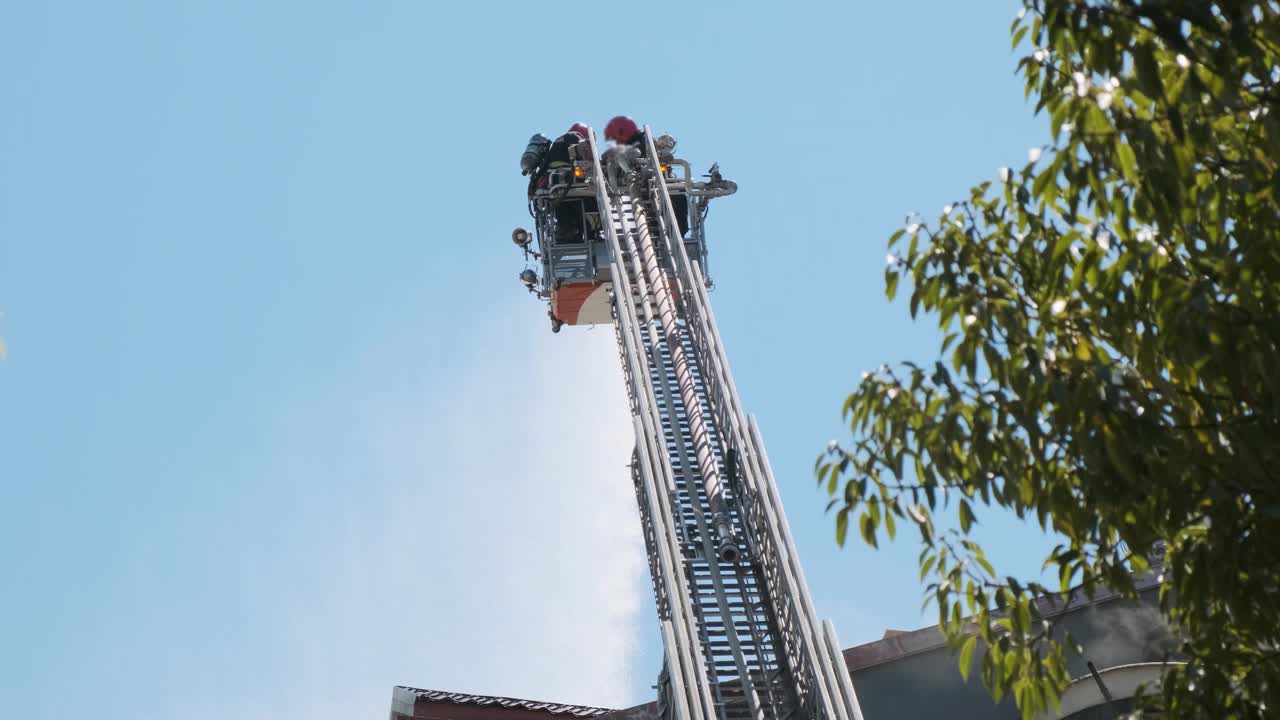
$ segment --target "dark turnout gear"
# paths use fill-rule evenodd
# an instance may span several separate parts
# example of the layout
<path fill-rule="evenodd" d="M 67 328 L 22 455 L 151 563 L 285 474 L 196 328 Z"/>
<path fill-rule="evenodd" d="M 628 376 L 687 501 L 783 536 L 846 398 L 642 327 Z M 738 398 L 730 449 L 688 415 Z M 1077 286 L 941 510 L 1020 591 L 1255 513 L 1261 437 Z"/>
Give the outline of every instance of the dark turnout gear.
<path fill-rule="evenodd" d="M 544 171 L 571 164 L 570 149 L 586 139 L 574 132 L 567 132 L 551 143 L 542 163 Z"/>
<path fill-rule="evenodd" d="M 565 244 L 583 242 L 584 229 L 583 225 L 584 217 L 584 207 L 583 200 L 563 200 L 554 206 L 556 220 L 556 229 L 555 238 L 557 243 Z"/>
<path fill-rule="evenodd" d="M 688 197 L 682 193 L 674 193 L 670 195 L 672 208 L 676 216 L 679 231 L 682 238 L 688 233 L 689 225 L 689 204 Z"/>
<path fill-rule="evenodd" d="M 570 148 L 584 141 L 583 137 L 574 132 L 568 132 L 558 138 L 553 142 L 547 141 L 545 148 L 539 155 L 537 164 L 531 172 L 528 194 L 532 196 L 535 190 L 546 185 L 547 173 L 552 170 L 571 166 Z M 534 137 L 546 139 L 539 134 Z M 522 169 L 524 165 L 524 157 L 522 157 Z M 528 148 L 525 156 L 529 155 Z M 533 139 L 529 145 L 533 146 Z"/>

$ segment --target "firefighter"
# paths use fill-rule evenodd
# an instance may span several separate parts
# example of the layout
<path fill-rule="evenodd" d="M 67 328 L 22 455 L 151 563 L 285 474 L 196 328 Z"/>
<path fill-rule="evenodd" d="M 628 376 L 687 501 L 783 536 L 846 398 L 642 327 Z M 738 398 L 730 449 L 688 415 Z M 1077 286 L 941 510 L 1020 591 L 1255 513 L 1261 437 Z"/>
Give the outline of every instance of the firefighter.
<path fill-rule="evenodd" d="M 634 157 L 644 157 L 647 146 L 647 139 L 645 134 L 633 119 L 625 115 L 617 115 L 608 122 L 605 129 L 605 139 L 617 144 L 621 150 L 617 153 L 624 166 Z M 682 193 L 673 193 L 670 197 L 673 210 L 676 216 L 681 238 L 687 234 L 689 225 L 688 210 L 688 197 Z"/>
<path fill-rule="evenodd" d="M 570 148 L 586 140 L 587 134 L 587 127 L 582 123 L 574 123 L 567 131 L 552 143 L 543 159 L 542 168 L 544 173 L 548 170 L 572 165 L 569 152 Z"/>
<path fill-rule="evenodd" d="M 605 130 L 605 139 L 622 145 L 636 147 L 643 152 L 645 144 L 645 137 L 643 132 L 631 117 L 623 115 L 619 115 L 611 119 L 607 124 Z"/>
<path fill-rule="evenodd" d="M 540 134 L 534 135 L 521 158 L 522 174 L 530 175 L 529 194 L 531 198 L 536 189 L 546 187 L 546 175 L 550 170 L 570 166 L 571 162 L 569 152 L 570 148 L 586 140 L 587 128 L 583 123 L 574 123 L 567 131 L 553 142 Z"/>
<path fill-rule="evenodd" d="M 522 170 L 531 176 L 528 191 L 531 199 L 536 190 L 547 187 L 549 171 L 573 166 L 569 149 L 586 140 L 588 132 L 585 124 L 577 122 L 553 142 L 540 135 L 534 135 L 521 160 Z M 570 243 L 583 241 L 584 206 L 581 200 L 562 200 L 551 203 L 556 220 L 556 241 Z"/>

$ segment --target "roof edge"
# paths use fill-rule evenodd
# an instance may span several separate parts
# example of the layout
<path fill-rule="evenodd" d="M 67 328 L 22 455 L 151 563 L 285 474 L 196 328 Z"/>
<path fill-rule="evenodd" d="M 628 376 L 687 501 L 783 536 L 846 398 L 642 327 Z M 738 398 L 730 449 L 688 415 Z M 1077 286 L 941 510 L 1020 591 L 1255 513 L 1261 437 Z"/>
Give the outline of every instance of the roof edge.
<path fill-rule="evenodd" d="M 412 717 L 414 704 L 419 700 L 466 705 L 492 706 L 545 712 L 552 715 L 565 715 L 577 717 L 594 717 L 617 711 L 613 708 L 608 708 L 515 698 L 433 690 L 403 686 L 396 686 L 393 690 L 392 711 Z"/>

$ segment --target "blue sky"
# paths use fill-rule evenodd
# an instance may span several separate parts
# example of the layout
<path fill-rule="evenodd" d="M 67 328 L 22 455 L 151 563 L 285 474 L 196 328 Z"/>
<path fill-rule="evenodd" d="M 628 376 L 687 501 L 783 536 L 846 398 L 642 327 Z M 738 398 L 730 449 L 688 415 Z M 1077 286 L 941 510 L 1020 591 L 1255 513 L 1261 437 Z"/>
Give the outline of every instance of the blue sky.
<path fill-rule="evenodd" d="M 523 265 L 508 232 L 527 218 L 517 160 L 528 136 L 625 112 L 679 138 L 681 153 L 702 169 L 716 160 L 742 190 L 712 208 L 709 227 L 715 308 L 745 403 L 759 417 L 821 616 L 833 617 L 847 646 L 923 625 L 914 545 L 837 550 L 810 467 L 829 438 L 842 436 L 838 407 L 863 370 L 902 359 L 931 359 L 936 332 L 882 299 L 885 241 L 909 210 L 932 214 L 1045 139 L 1047 129 L 1024 102 L 1007 40 L 1016 2 L 585 4 L 376 2 L 2 2 L 0 7 L 0 334 L 9 349 L 0 369 L 0 695 L 15 719 L 91 716 L 103 720 L 183 718 L 384 717 L 395 684 L 617 706 L 648 700 L 661 659 L 626 465 L 632 443 L 612 335 L 607 327 L 550 334 L 544 313 L 515 279 Z M 1016 571 L 1038 568 L 1036 533 L 995 517 L 984 527 L 991 557 Z"/>

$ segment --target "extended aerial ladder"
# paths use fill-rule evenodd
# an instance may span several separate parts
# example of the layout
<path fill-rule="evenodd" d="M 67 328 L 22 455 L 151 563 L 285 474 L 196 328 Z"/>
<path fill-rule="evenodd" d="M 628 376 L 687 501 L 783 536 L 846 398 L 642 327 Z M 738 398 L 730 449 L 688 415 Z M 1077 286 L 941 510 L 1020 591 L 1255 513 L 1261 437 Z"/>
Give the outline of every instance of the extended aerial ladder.
<path fill-rule="evenodd" d="M 588 137 L 577 160 L 578 196 L 594 196 L 595 221 L 583 219 L 582 249 L 558 239 L 539 216 L 539 258 L 543 260 L 542 296 L 552 300 L 553 323 L 557 323 L 554 293 L 565 290 L 566 273 L 607 292 L 627 386 L 637 444 L 630 462 L 666 654 L 658 688 L 662 716 L 676 720 L 863 720 L 833 625 L 817 619 L 755 419 L 743 412 L 707 295 L 703 218 L 708 200 L 737 190 L 713 171 L 710 183 L 694 182 L 688 164 L 673 158 L 669 147 L 660 153 L 646 127 L 644 145 L 626 170 L 603 166 L 593 137 Z M 688 238 L 682 236 L 671 193 L 686 196 L 692 221 Z M 595 259 L 594 267 L 557 268 L 556 257 Z"/>

